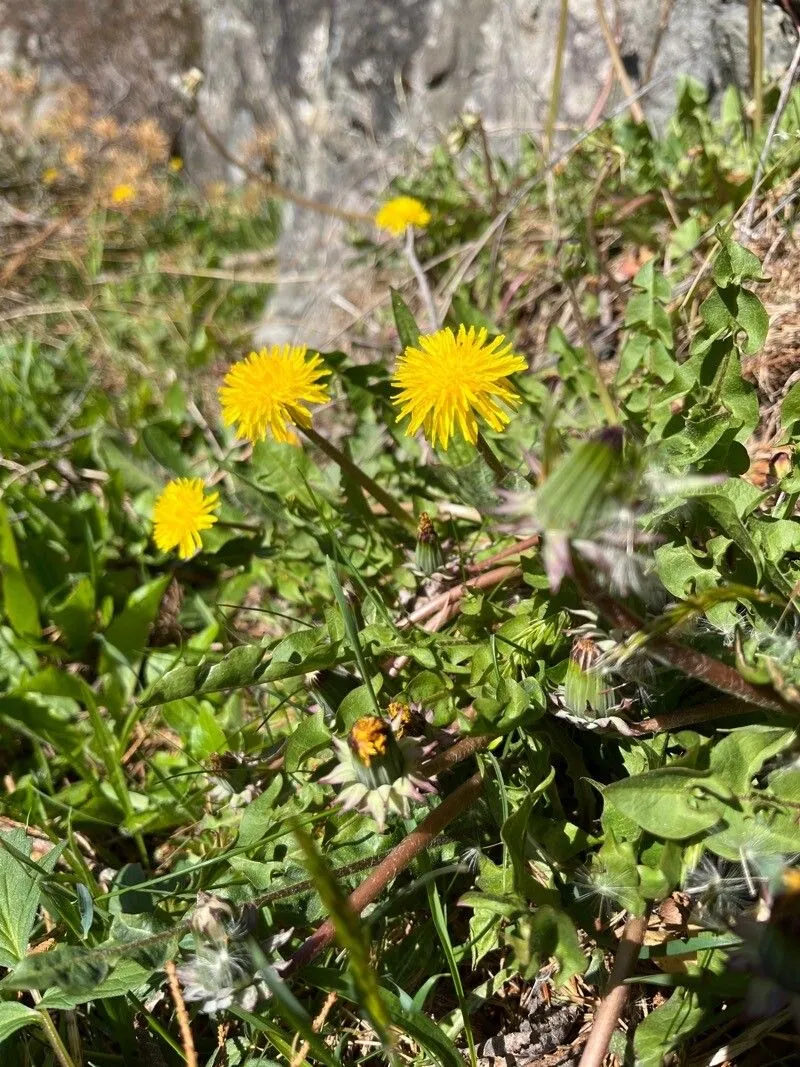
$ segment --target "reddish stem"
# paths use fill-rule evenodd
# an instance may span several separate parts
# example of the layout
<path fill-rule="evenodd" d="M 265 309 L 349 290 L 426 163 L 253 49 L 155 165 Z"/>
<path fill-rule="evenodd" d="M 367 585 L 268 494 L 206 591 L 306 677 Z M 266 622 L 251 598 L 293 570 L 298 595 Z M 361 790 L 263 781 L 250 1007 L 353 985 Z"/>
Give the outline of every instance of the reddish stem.
<path fill-rule="evenodd" d="M 478 772 L 459 787 L 425 818 L 422 823 L 397 845 L 364 881 L 349 896 L 350 905 L 358 915 L 421 853 L 429 847 L 440 832 L 479 797 L 482 789 L 482 776 Z M 308 963 L 334 942 L 335 930 L 332 920 L 326 920 L 300 947 L 290 959 L 284 975 L 290 974 Z"/>

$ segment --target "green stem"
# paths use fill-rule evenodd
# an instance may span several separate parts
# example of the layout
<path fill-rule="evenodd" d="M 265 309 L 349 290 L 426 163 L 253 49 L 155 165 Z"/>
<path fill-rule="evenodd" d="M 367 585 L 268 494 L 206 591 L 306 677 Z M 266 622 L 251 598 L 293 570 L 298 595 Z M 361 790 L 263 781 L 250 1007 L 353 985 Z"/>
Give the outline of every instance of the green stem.
<path fill-rule="evenodd" d="M 560 103 L 563 71 L 563 63 L 566 44 L 568 21 L 568 0 L 561 0 L 556 45 L 555 61 L 551 86 L 551 92 L 543 139 L 545 163 L 549 165 L 552 146 L 552 140 Z"/>
<path fill-rule="evenodd" d="M 479 431 L 476 441 L 476 446 L 480 454 L 486 462 L 494 474 L 500 484 L 502 484 L 508 476 L 509 472 L 481 433 Z"/>
<path fill-rule="evenodd" d="M 230 529 L 247 531 L 252 532 L 259 532 L 263 531 L 263 524 L 232 521 L 228 520 L 218 520 L 216 525 L 218 529 Z"/>
<path fill-rule="evenodd" d="M 339 466 L 343 473 L 355 481 L 379 504 L 400 523 L 416 531 L 416 523 L 412 514 L 405 511 L 394 497 L 379 485 L 339 449 L 319 434 L 311 427 L 300 427 L 307 438 Z"/>
<path fill-rule="evenodd" d="M 75 1067 L 75 1064 L 66 1048 L 48 1011 L 43 1008 L 38 1008 L 41 1024 L 48 1041 L 52 1048 L 57 1061 L 61 1067 Z"/>

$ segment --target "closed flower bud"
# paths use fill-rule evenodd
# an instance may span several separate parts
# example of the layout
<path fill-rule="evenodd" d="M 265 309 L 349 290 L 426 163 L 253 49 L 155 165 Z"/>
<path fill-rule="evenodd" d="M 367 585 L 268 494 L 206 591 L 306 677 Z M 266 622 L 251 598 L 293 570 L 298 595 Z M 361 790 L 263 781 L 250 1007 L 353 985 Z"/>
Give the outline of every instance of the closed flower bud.
<path fill-rule="evenodd" d="M 444 564 L 444 559 L 439 538 L 427 512 L 422 512 L 419 518 L 417 530 L 417 539 L 415 557 L 416 566 L 424 575 L 428 576 L 441 569 Z"/>
<path fill-rule="evenodd" d="M 574 642 L 570 655 L 563 690 L 563 700 L 568 711 L 577 716 L 593 718 L 607 716 L 614 703 L 611 688 L 598 665 L 602 654 L 596 642 L 591 637 L 582 637 Z"/>

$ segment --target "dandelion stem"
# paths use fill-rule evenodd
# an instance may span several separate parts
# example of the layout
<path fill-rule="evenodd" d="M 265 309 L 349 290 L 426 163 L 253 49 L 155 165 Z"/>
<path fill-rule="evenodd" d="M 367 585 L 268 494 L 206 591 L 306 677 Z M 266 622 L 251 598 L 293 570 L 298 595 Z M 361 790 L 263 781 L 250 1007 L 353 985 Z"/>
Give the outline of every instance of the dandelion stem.
<path fill-rule="evenodd" d="M 406 231 L 405 252 L 419 287 L 422 298 L 425 304 L 430 324 L 431 332 L 439 330 L 439 321 L 436 307 L 428 280 L 416 254 L 414 239 L 414 227 L 409 225 Z"/>
<path fill-rule="evenodd" d="M 620 942 L 604 997 L 595 1015 L 594 1022 L 578 1067 L 601 1067 L 612 1036 L 632 988 L 626 981 L 636 962 L 647 927 L 648 912 L 642 916 L 631 918 L 626 925 Z"/>
<path fill-rule="evenodd" d="M 258 523 L 252 523 L 224 520 L 220 520 L 216 523 L 217 529 L 225 529 L 240 530 L 252 532 L 259 532 L 263 531 L 263 526 Z"/>
<path fill-rule="evenodd" d="M 301 427 L 307 438 L 339 466 L 343 473 L 355 481 L 400 523 L 416 531 L 416 523 L 412 514 L 405 511 L 396 499 L 379 485 L 338 448 L 319 434 L 311 427 Z"/>
<path fill-rule="evenodd" d="M 43 1008 L 38 1008 L 41 1024 L 51 1048 L 60 1067 L 75 1067 L 75 1064 L 66 1048 L 48 1011 Z"/>
<path fill-rule="evenodd" d="M 478 433 L 476 443 L 477 449 L 488 465 L 497 479 L 499 484 L 502 484 L 508 476 L 509 472 L 481 433 Z"/>

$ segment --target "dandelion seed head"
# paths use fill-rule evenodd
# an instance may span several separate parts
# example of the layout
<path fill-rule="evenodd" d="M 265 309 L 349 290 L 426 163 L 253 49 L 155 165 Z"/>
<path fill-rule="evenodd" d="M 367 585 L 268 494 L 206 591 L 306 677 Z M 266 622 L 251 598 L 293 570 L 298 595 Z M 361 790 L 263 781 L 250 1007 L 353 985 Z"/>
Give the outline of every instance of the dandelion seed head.
<path fill-rule="evenodd" d="M 480 419 L 494 431 L 502 431 L 511 420 L 507 409 L 519 406 L 520 397 L 511 384 L 508 376 L 526 369 L 526 359 L 512 351 L 512 345 L 501 335 L 488 342 L 488 330 L 460 325 L 456 334 L 449 328 L 419 337 L 418 347 L 408 346 L 397 363 L 393 384 L 399 391 L 392 401 L 399 411 L 398 420 L 410 418 L 405 434 L 412 437 L 421 428 L 431 444 L 445 449 L 458 431 L 468 443 L 476 444 Z"/>
<path fill-rule="evenodd" d="M 235 425 L 240 436 L 254 443 L 266 438 L 268 433 L 281 443 L 296 443 L 297 439 L 291 426 L 311 427 L 311 413 L 306 405 L 324 403 L 329 400 L 328 386 L 319 380 L 330 374 L 317 353 L 309 358 L 306 346 L 275 345 L 268 349 L 253 352 L 230 368 L 219 390 L 223 421 L 228 425 Z"/>
<path fill-rule="evenodd" d="M 202 548 L 200 534 L 215 524 L 218 518 L 213 513 L 219 502 L 219 493 L 206 494 L 202 479 L 181 478 L 168 483 L 157 500 L 153 510 L 153 538 L 156 545 L 161 551 L 167 552 L 177 548 L 180 559 L 189 559 Z"/>

